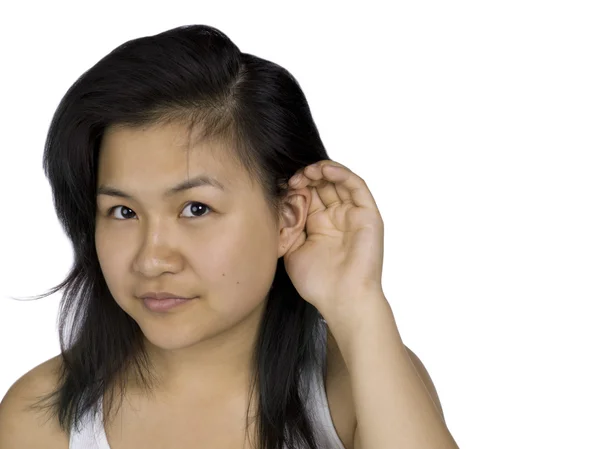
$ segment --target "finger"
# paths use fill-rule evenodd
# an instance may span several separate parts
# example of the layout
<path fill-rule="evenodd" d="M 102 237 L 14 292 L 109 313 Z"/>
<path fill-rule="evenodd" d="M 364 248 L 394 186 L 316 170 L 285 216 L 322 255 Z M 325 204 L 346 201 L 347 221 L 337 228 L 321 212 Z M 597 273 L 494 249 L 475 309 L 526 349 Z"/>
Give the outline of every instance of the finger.
<path fill-rule="evenodd" d="M 322 160 L 306 166 L 305 166 L 298 170 L 296 172 L 288 181 L 288 184 L 291 188 L 292 184 L 294 187 L 298 184 L 294 184 L 293 180 L 300 181 L 304 180 L 305 176 L 305 172 L 312 169 L 313 167 L 317 167 L 321 166 L 326 163 L 333 165 L 343 166 L 343 165 L 334 161 L 330 160 Z M 303 187 L 308 184 L 304 184 Z M 317 184 L 312 184 L 315 185 Z"/>
<path fill-rule="evenodd" d="M 339 195 L 337 190 L 335 184 L 329 181 L 322 172 L 326 165 L 310 165 L 305 171 L 305 176 L 310 180 L 307 184 L 314 187 L 321 201 L 325 207 L 330 207 L 335 204 L 341 204 L 342 200 Z"/>
<path fill-rule="evenodd" d="M 353 204 L 352 196 L 350 191 L 339 184 L 335 183 L 333 183 L 339 198 L 340 198 L 343 203 L 346 203 Z M 343 168 L 347 168 L 342 166 L 341 166 Z"/>
<path fill-rule="evenodd" d="M 323 202 L 316 188 L 310 188 L 311 200 L 308 212 L 309 217 L 317 212 L 326 210 L 327 206 Z"/>
<path fill-rule="evenodd" d="M 332 184 L 324 180 L 314 181 L 300 173 L 296 173 L 291 179 L 289 183 L 290 188 L 294 191 L 300 190 L 306 188 L 304 187 L 309 187 L 309 191 L 311 195 L 311 199 L 310 206 L 308 211 L 309 215 L 317 211 L 326 209 L 326 207 L 323 203 L 315 187 L 316 184 L 325 184 L 323 183 Z"/>
<path fill-rule="evenodd" d="M 352 197 L 349 191 L 341 186 L 337 184 L 333 183 L 334 186 L 339 197 L 343 203 L 349 203 L 353 204 Z M 338 162 L 330 160 L 322 160 L 317 163 L 318 165 L 323 166 L 330 165 L 343 168 L 349 170 L 346 166 Z"/>
<path fill-rule="evenodd" d="M 309 186 L 318 188 L 319 192 L 326 204 L 334 204 L 339 201 L 346 203 L 352 203 L 352 199 L 350 193 L 346 190 L 340 188 L 325 178 L 321 171 L 322 167 L 326 165 L 333 165 L 343 167 L 343 165 L 331 160 L 323 160 L 298 170 L 294 176 L 290 178 L 289 186 L 296 189 L 300 189 Z"/>
<path fill-rule="evenodd" d="M 322 161 L 321 165 L 331 165 L 328 167 L 322 167 L 320 172 L 324 175 L 323 179 L 330 181 L 334 183 L 340 198 L 351 198 L 352 202 L 357 206 L 366 208 L 377 209 L 376 202 L 364 180 L 360 177 L 344 166 L 340 164 L 331 164 L 330 161 Z"/>

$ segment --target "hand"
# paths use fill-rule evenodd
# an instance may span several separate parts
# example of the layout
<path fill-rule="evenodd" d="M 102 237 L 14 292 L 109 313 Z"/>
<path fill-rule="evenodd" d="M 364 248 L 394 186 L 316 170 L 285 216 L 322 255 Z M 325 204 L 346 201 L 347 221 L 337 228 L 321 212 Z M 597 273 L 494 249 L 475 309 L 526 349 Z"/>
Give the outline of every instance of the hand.
<path fill-rule="evenodd" d="M 341 164 L 330 160 L 322 160 L 299 171 L 290 180 L 290 189 L 299 189 L 309 186 L 311 190 L 311 199 L 305 229 L 283 257 L 287 273 L 300 295 L 319 310 L 323 316 L 360 310 L 365 305 L 359 303 L 362 297 L 368 298 L 373 293 L 383 293 L 381 283 L 383 260 L 383 222 L 375 201 L 364 180 Z"/>

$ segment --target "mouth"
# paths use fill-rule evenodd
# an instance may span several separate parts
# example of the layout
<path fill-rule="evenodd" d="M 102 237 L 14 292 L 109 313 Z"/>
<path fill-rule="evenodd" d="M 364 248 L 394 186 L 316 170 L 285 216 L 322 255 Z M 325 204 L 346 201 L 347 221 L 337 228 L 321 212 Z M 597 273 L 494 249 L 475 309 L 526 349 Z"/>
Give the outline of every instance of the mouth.
<path fill-rule="evenodd" d="M 170 298 L 160 299 L 148 298 L 144 298 L 143 302 L 146 308 L 154 312 L 165 312 L 178 307 L 184 304 L 192 301 L 197 298 L 191 298 L 187 299 L 181 298 Z"/>

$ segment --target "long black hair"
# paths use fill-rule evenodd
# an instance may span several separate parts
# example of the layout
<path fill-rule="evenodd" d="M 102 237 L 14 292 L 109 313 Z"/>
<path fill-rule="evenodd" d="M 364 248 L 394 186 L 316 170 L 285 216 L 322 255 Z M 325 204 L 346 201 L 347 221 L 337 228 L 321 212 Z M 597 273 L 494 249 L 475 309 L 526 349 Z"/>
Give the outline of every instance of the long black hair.
<path fill-rule="evenodd" d="M 227 142 L 233 156 L 262 188 L 274 215 L 280 212 L 281 200 L 288 191 L 287 181 L 298 169 L 328 157 L 299 84 L 287 70 L 272 62 L 243 52 L 221 31 L 207 25 L 189 25 L 124 42 L 79 77 L 62 98 L 49 127 L 43 155 L 43 167 L 51 187 L 57 216 L 73 246 L 74 262 L 65 280 L 35 300 L 65 289 L 59 308 L 59 335 L 61 351 L 60 381 L 57 389 L 33 406 L 52 400 L 48 408 L 69 436 L 73 425 L 80 430 L 83 415 L 91 411 L 96 417 L 103 394 L 120 386 L 121 405 L 126 385 L 124 373 L 133 373 L 137 382 L 151 391 L 153 383 L 151 368 L 139 325 L 118 306 L 108 289 L 100 267 L 95 246 L 96 187 L 98 154 L 104 131 L 110 126 L 139 126 L 181 122 L 202 130 L 199 138 Z M 261 449 L 274 449 L 304 447 L 317 449 L 315 435 L 302 393 L 302 374 L 318 368 L 326 334 L 318 331 L 326 324 L 318 310 L 299 295 L 290 280 L 281 256 L 268 297 L 253 354 L 252 392 L 258 388 L 256 435 Z M 108 409 L 112 409 L 112 394 Z"/>

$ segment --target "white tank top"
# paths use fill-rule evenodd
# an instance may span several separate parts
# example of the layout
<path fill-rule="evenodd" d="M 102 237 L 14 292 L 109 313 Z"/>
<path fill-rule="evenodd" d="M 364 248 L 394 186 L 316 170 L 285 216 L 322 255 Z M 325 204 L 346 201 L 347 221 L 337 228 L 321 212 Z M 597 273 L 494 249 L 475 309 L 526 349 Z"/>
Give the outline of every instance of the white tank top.
<path fill-rule="evenodd" d="M 323 376 L 321 370 L 317 370 L 317 372 L 312 374 L 310 378 L 315 395 L 311 397 L 306 397 L 308 410 L 313 423 L 317 442 L 317 446 L 321 449 L 346 449 L 335 430 L 329 408 L 326 393 Z M 69 449 L 110 449 L 101 417 L 103 416 L 102 407 L 102 401 L 100 401 L 97 419 L 93 419 L 93 413 L 89 412 L 84 418 L 80 432 L 76 432 L 75 428 L 71 429 Z M 326 355 L 326 349 L 322 352 Z"/>

